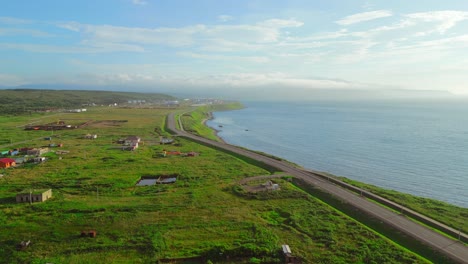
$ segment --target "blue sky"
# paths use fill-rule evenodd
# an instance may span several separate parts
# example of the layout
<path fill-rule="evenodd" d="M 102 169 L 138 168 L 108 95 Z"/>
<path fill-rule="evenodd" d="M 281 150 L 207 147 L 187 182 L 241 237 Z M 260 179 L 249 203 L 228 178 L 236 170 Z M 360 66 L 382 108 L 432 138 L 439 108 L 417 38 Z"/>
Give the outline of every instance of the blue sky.
<path fill-rule="evenodd" d="M 259 89 L 282 89 L 288 93 L 318 89 L 404 89 L 448 91 L 458 95 L 468 95 L 468 1 L 451 0 L 397 1 L 332 0 L 320 1 L 296 0 L 287 1 L 281 0 L 193 0 L 92 0 L 69 1 L 55 0 L 16 0 L 2 2 L 0 13 L 0 86 L 5 87 L 34 84 L 88 87 L 124 87 L 137 90 L 156 91 L 160 88 L 212 91 L 233 90 L 243 92 Z"/>

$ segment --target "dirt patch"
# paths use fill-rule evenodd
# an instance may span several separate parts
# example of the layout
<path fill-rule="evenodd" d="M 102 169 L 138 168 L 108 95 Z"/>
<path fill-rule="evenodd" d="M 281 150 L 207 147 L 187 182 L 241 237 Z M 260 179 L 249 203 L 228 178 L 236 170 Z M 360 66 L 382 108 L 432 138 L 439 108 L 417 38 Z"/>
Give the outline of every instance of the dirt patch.
<path fill-rule="evenodd" d="M 128 120 L 96 120 L 89 126 L 94 127 L 100 128 L 107 127 L 119 127 L 124 123 L 128 122 Z"/>

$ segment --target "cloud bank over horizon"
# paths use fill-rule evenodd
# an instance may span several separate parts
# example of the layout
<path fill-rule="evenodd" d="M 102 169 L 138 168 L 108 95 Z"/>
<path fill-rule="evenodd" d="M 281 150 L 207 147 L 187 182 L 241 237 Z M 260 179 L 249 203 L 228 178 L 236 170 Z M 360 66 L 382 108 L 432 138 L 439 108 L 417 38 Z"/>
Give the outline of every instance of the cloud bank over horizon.
<path fill-rule="evenodd" d="M 315 3 L 271 1 L 269 5 L 261 1 L 240 1 L 235 7 L 224 1 L 203 1 L 198 4 L 175 1 L 162 5 L 159 1 L 128 0 L 118 2 L 102 0 L 94 8 L 107 12 L 91 12 L 84 2 L 53 4 L 51 0 L 32 4 L 25 9 L 19 4 L 9 3 L 0 12 L 0 87 L 33 86 L 38 84 L 71 87 L 126 87 L 137 90 L 158 92 L 158 88 L 190 93 L 207 92 L 230 94 L 234 91 L 245 94 L 258 89 L 270 90 L 282 97 L 280 90 L 301 94 L 311 89 L 352 90 L 427 90 L 444 91 L 459 95 L 468 95 L 468 78 L 466 71 L 468 64 L 468 7 L 459 5 L 453 0 L 442 4 L 433 0 L 422 6 L 407 2 L 398 5 L 379 1 L 357 1 L 351 5 L 337 5 L 335 0 L 320 4 Z"/>

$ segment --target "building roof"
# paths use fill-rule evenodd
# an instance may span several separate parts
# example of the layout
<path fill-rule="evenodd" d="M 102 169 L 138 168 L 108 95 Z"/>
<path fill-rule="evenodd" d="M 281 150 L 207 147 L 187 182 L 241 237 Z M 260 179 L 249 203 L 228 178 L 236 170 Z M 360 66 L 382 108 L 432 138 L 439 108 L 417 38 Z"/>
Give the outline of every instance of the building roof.
<path fill-rule="evenodd" d="M 284 254 L 291 254 L 291 251 L 288 245 L 282 245 L 282 249 Z"/>
<path fill-rule="evenodd" d="M 16 162 L 14 159 L 8 158 L 1 158 L 0 161 L 2 163 L 11 163 Z"/>
<path fill-rule="evenodd" d="M 35 195 L 39 194 L 43 194 L 43 193 L 48 191 L 52 189 L 26 189 L 24 190 L 23 191 L 18 193 L 17 195 L 31 194 Z"/>

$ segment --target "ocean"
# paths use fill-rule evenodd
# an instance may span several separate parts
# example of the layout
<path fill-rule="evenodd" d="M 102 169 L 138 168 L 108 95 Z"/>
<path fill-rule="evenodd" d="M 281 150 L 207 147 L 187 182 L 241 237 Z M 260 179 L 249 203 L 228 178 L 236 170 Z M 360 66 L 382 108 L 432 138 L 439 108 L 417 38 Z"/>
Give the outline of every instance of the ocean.
<path fill-rule="evenodd" d="M 219 131 L 218 135 L 228 143 L 272 154 L 298 164 L 306 168 L 326 172 L 382 187 L 423 197 L 431 198 L 468 208 L 468 101 L 405 101 L 315 102 L 243 102 L 247 108 L 240 110 L 213 113 L 214 118 L 206 123 Z"/>

